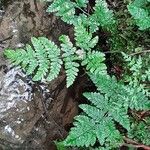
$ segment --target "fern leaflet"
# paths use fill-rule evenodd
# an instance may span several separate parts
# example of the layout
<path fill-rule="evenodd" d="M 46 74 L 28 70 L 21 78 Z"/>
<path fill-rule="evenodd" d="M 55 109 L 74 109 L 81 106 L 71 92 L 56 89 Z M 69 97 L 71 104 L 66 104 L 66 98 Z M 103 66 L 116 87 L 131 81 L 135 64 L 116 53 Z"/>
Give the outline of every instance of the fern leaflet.
<path fill-rule="evenodd" d="M 92 20 L 96 20 L 100 25 L 101 26 L 105 28 L 107 28 L 111 30 L 113 30 L 110 28 L 112 28 L 115 22 L 115 20 L 113 16 L 113 12 L 110 10 L 108 8 L 107 4 L 105 0 L 96 0 L 96 4 L 94 8 L 95 11 L 92 17 L 95 18 Z"/>
<path fill-rule="evenodd" d="M 105 59 L 104 55 L 105 56 L 103 53 L 97 51 L 93 51 L 88 53 L 87 54 L 86 58 L 82 61 L 82 65 L 86 65 L 86 69 L 90 71 L 89 72 L 96 74 L 98 73 L 103 74 L 107 74 L 106 70 L 107 68 L 105 64 L 103 63 Z"/>
<path fill-rule="evenodd" d="M 76 54 L 76 49 L 71 42 L 68 36 L 63 35 L 60 37 L 60 41 L 62 42 L 61 46 L 61 50 L 64 52 L 62 56 L 63 56 L 64 64 L 65 62 L 65 67 L 67 78 L 67 87 L 68 87 L 74 83 L 72 82 L 74 82 L 79 70 L 78 67 L 79 67 L 79 63 L 75 62 L 79 59 L 77 55 Z"/>
<path fill-rule="evenodd" d="M 88 51 L 92 48 L 94 48 L 94 47 L 98 42 L 98 36 L 97 36 L 93 38 L 92 37 L 92 33 L 88 32 L 87 30 L 82 23 L 83 22 L 78 21 L 78 23 L 79 24 L 75 25 L 74 31 L 75 29 L 75 34 L 76 46 L 80 47 L 82 50 L 87 51 Z"/>

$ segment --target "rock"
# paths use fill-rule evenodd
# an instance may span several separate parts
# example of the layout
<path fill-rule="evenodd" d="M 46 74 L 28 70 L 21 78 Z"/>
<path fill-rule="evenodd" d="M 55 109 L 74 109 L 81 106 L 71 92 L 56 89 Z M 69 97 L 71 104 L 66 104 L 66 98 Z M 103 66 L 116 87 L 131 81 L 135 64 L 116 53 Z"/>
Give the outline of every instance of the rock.
<path fill-rule="evenodd" d="M 4 15 L 0 17 L 2 17 L 0 24 L 0 47 L 6 48 L 10 47 L 12 48 L 23 47 L 24 45 L 25 44 L 31 40 L 29 39 L 33 36 L 46 36 L 49 32 L 53 26 L 54 22 L 55 22 L 56 18 L 52 16 L 50 18 L 49 15 L 46 13 L 45 8 L 45 4 L 44 2 L 40 2 L 28 0 L 17 1 L 17 0 L 9 4 L 4 10 Z"/>
<path fill-rule="evenodd" d="M 5 75 L 4 70 L 0 70 L 0 138 L 14 144 L 22 144 L 26 139 L 28 137 L 34 126 L 39 119 L 43 113 L 42 105 L 40 100 L 36 99 L 36 102 L 33 102 L 32 97 L 32 92 L 31 94 L 32 89 L 25 80 L 21 80 L 26 76 L 21 72 L 21 70 L 17 68 L 12 68 L 14 69 L 10 69 Z"/>

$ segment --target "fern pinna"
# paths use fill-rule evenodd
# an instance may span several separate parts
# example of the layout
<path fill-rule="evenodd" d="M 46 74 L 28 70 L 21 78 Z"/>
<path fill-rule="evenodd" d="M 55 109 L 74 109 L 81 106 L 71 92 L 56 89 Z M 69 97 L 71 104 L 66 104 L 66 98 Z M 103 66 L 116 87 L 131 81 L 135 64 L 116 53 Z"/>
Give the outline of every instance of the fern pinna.
<path fill-rule="evenodd" d="M 69 37 L 65 36 L 61 36 L 60 39 L 60 41 L 64 42 L 61 45 L 61 49 L 63 52 L 63 59 L 65 64 L 65 68 L 67 77 L 67 87 L 69 87 L 74 81 L 78 73 L 79 69 L 78 70 L 79 64 L 79 63 L 75 61 L 79 60 L 79 58 L 76 54 L 75 51 L 76 53 L 76 49 L 77 48 L 73 47 L 73 45 L 70 40 Z"/>
<path fill-rule="evenodd" d="M 25 48 L 26 49 L 18 49 L 15 51 L 9 49 L 5 50 L 4 54 L 15 64 L 13 65 L 21 65 L 22 68 L 25 69 L 27 74 L 29 75 L 35 73 L 34 77 L 33 78 L 34 81 L 38 81 L 41 80 L 46 77 L 46 80 L 51 80 L 58 76 L 59 73 L 61 68 L 62 62 L 62 61 L 60 58 L 60 50 L 54 43 L 50 41 L 46 38 L 42 37 L 37 38 L 33 37 L 31 40 L 33 46 L 31 48 L 31 46 L 27 44 Z M 47 74 L 47 78 L 46 76 Z"/>
<path fill-rule="evenodd" d="M 140 30 L 142 30 L 149 29 L 150 27 L 150 10 L 149 12 L 150 7 L 148 6 L 150 3 L 150 1 L 148 0 L 134 0 L 134 2 L 129 4 L 128 7 L 128 9 L 130 13 L 135 20 L 137 25 L 138 25 Z"/>
<path fill-rule="evenodd" d="M 112 148 L 119 148 L 123 144 L 124 140 L 122 131 L 118 130 L 116 126 L 118 124 L 124 128 L 128 132 L 132 132 L 130 131 L 134 129 L 131 125 L 132 121 L 131 117 L 129 114 L 129 110 L 150 110 L 150 102 L 147 97 L 137 90 L 117 82 L 117 80 L 108 76 L 101 75 L 97 74 L 98 75 L 91 74 L 91 78 L 97 87 L 98 92 L 84 93 L 84 96 L 89 100 L 91 104 L 81 104 L 80 107 L 84 113 L 75 117 L 74 127 L 71 130 L 68 137 L 62 142 L 66 146 L 79 146 L 84 147 L 82 146 L 88 147 L 93 146 L 97 141 L 101 148 L 108 149 L 109 146 L 111 150 Z"/>

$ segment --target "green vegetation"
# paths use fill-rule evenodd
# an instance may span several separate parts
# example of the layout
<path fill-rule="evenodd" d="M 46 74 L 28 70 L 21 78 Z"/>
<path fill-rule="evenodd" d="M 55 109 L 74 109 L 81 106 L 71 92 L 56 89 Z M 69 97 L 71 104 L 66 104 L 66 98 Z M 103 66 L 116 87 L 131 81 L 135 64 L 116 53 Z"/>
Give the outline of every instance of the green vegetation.
<path fill-rule="evenodd" d="M 128 5 L 128 9 L 131 14 L 135 20 L 136 24 L 139 26 L 140 30 L 144 30 L 150 28 L 150 10 L 149 12 L 150 8 L 150 1 L 148 0 L 135 0 L 134 2 Z"/>
<path fill-rule="evenodd" d="M 133 89 L 120 83 L 117 83 L 116 79 L 112 78 L 108 77 L 110 76 L 95 75 L 91 74 L 93 75 L 90 75 L 92 80 L 95 84 L 97 87 L 98 92 L 84 93 L 83 95 L 92 103 L 90 104 L 81 104 L 80 107 L 83 111 L 85 113 L 80 115 L 76 117 L 75 118 L 74 127 L 72 128 L 70 133 L 66 140 L 64 141 L 64 145 L 69 146 L 84 146 L 89 147 L 90 145 L 93 146 L 96 142 L 98 139 L 99 144 L 105 147 L 109 147 L 114 148 L 119 147 L 123 142 L 123 133 L 119 132 L 116 128 L 116 123 L 118 123 L 125 129 L 129 132 L 130 132 L 131 128 L 131 124 L 130 117 L 128 114 L 128 109 L 135 110 L 149 110 L 150 106 L 150 102 L 146 96 L 142 93 L 137 91 L 137 89 Z M 136 133 L 139 134 L 141 133 Z"/>
<path fill-rule="evenodd" d="M 66 72 L 67 87 L 72 85 L 79 72 L 81 67 L 85 68 L 86 72 L 97 88 L 97 91 L 82 94 L 89 100 L 88 104 L 83 104 L 79 105 L 83 112 L 79 115 L 75 117 L 75 120 L 67 138 L 57 144 L 58 150 L 63 150 L 68 147 L 78 147 L 88 149 L 106 150 L 109 149 L 118 149 L 120 146 L 139 147 L 150 145 L 150 138 L 148 133 L 150 133 L 150 116 L 146 114 L 150 111 L 149 88 L 150 79 L 149 75 L 150 71 L 149 64 L 149 47 L 150 41 L 149 37 L 150 19 L 150 0 L 136 0 L 130 3 L 127 1 L 121 2 L 121 9 L 118 11 L 112 7 L 104 0 L 95 0 L 94 7 L 92 1 L 82 0 L 53 0 L 47 10 L 47 12 L 52 13 L 74 27 L 74 43 L 70 39 L 66 34 L 59 37 L 60 45 L 59 47 L 53 42 L 44 37 L 34 38 L 31 39 L 32 45 L 26 45 L 25 49 L 19 49 L 15 50 L 7 49 L 4 53 L 15 65 L 19 65 L 25 70 L 28 75 L 32 74 L 34 82 L 35 81 L 43 80 L 50 81 L 58 77 L 62 66 Z M 112 72 L 106 67 L 110 65 L 114 66 L 118 64 L 122 66 L 122 73 L 119 73 L 119 82 L 112 74 Z M 109 34 L 104 44 L 108 44 L 107 52 L 103 51 L 100 45 L 103 36 L 99 33 L 100 31 Z M 105 53 L 109 53 L 109 57 L 106 57 Z M 117 74 L 114 70 L 114 74 L 117 78 Z M 107 62 L 111 62 L 113 64 L 108 64 Z"/>

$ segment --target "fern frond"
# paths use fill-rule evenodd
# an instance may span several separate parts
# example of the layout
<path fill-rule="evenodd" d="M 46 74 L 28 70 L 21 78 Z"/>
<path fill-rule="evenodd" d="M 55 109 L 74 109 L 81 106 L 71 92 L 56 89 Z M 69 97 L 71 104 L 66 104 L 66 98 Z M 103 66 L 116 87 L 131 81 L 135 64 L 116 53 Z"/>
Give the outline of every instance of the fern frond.
<path fill-rule="evenodd" d="M 129 102 L 129 106 L 131 109 L 140 110 L 150 110 L 150 102 L 147 96 L 140 91 L 137 90 L 137 88 L 129 87 L 128 86 L 127 90 L 129 94 L 130 94 L 128 98 L 127 98 Z"/>
<path fill-rule="evenodd" d="M 69 146 L 87 146 L 85 147 L 93 146 L 97 140 L 102 147 L 98 149 L 105 149 L 105 147 L 109 147 L 114 148 L 119 147 L 123 141 L 123 138 L 119 131 L 119 130 L 116 129 L 116 122 L 117 122 L 130 132 L 131 128 L 131 121 L 128 113 L 128 109 L 137 109 L 135 110 L 144 109 L 150 109 L 150 102 L 148 99 L 143 102 L 139 101 L 139 97 L 134 93 L 129 92 L 129 87 L 117 82 L 115 78 L 111 78 L 111 77 L 98 74 L 97 75 L 93 74 L 92 73 L 91 78 L 97 87 L 99 92 L 95 93 L 97 92 L 84 93 L 84 96 L 92 103 L 90 104 L 81 104 L 80 107 L 83 111 L 83 115 L 80 115 L 75 118 L 74 126 L 71 130 L 68 137 L 64 140 L 64 145 Z M 135 96 L 136 97 L 136 101 L 139 105 L 135 107 L 131 107 L 131 98 Z M 145 96 L 140 98 L 145 99 Z"/>
<path fill-rule="evenodd" d="M 127 114 L 127 110 L 118 104 L 116 103 L 118 102 L 112 101 L 111 97 L 109 100 L 106 95 L 105 98 L 102 94 L 98 93 L 85 93 L 84 96 L 89 100 L 97 107 L 102 111 L 101 114 L 109 114 L 107 115 L 113 118 L 111 119 L 113 119 L 117 122 L 121 124 L 122 126 L 128 130 L 130 129 L 130 124 L 129 119 Z M 97 116 L 96 115 L 96 110 L 94 115 L 95 115 L 96 119 L 97 118 L 100 118 L 100 115 L 99 115 L 98 111 L 97 110 L 97 114 L 99 117 Z M 86 112 L 84 109 L 87 107 L 85 105 L 84 108 L 81 108 Z M 93 110 L 89 108 L 88 111 Z M 91 111 L 90 114 L 91 115 L 92 115 Z M 94 116 L 93 117 L 94 119 Z"/>
<path fill-rule="evenodd" d="M 48 7 L 47 12 L 55 12 L 56 16 L 58 16 L 62 18 L 62 20 L 66 22 L 67 23 L 72 24 L 74 22 L 75 14 L 75 9 L 76 3 L 72 2 L 69 0 L 54 0 L 52 4 Z"/>
<path fill-rule="evenodd" d="M 25 50 L 23 49 L 19 49 L 15 51 L 13 50 L 5 50 L 4 54 L 16 65 L 21 65 L 23 69 L 25 69 L 28 75 L 33 74 L 34 74 L 33 79 L 34 81 L 38 81 L 43 79 L 46 78 L 47 74 L 49 73 L 48 77 L 46 80 L 50 81 L 56 77 L 57 77 L 60 71 L 62 63 L 61 59 L 59 58 L 60 56 L 60 50 L 54 43 L 43 37 L 35 38 L 34 36 L 31 40 L 33 47 L 33 48 L 29 45 L 27 43 Z M 35 71 L 35 75 L 34 73 Z"/>
<path fill-rule="evenodd" d="M 79 60 L 78 56 L 76 54 L 76 49 L 71 42 L 68 36 L 62 35 L 60 38 L 61 43 L 62 41 L 61 48 L 62 52 L 63 50 L 63 56 L 62 54 L 63 58 L 65 67 L 67 78 L 67 87 L 68 87 L 73 84 L 73 83 L 75 80 L 76 76 L 77 76 L 79 71 L 78 66 L 79 68 L 79 63 L 76 61 Z"/>
<path fill-rule="evenodd" d="M 6 55 L 9 60 L 10 58 L 11 62 L 13 62 L 14 65 L 17 65 L 21 63 L 23 58 L 25 57 L 23 56 L 27 56 L 27 52 L 23 49 L 16 49 L 16 51 L 13 51 L 12 49 L 8 49 L 4 51 L 4 55 Z M 28 63 L 27 61 L 26 66 Z M 24 64 L 26 62 L 25 60 Z"/>
<path fill-rule="evenodd" d="M 118 130 L 117 130 L 113 121 L 110 117 L 105 117 L 100 123 L 97 127 L 96 130 L 97 136 L 99 141 L 101 145 L 105 145 L 103 144 L 106 143 L 106 146 L 108 142 L 109 144 L 113 149 L 113 147 L 117 147 L 121 144 L 122 140 L 122 137 Z"/>
<path fill-rule="evenodd" d="M 117 106 L 120 104 L 115 104 L 114 106 L 112 102 L 112 107 L 108 110 L 111 112 L 109 112 L 115 121 L 117 122 L 125 128 L 125 129 L 130 130 L 130 122 L 127 109 L 122 106 L 120 107 L 121 106 Z"/>
<path fill-rule="evenodd" d="M 86 57 L 82 62 L 83 67 L 85 65 L 86 65 L 86 69 L 90 71 L 89 72 L 96 74 L 98 73 L 99 74 L 107 74 L 106 68 L 107 69 L 106 65 L 104 64 L 105 56 L 103 53 L 97 51 L 93 51 L 86 54 L 88 55 Z"/>
<path fill-rule="evenodd" d="M 95 122 L 99 122 L 103 120 L 105 118 L 102 118 L 106 115 L 104 114 L 107 113 L 107 109 L 101 110 L 103 109 L 100 109 L 95 106 L 93 106 L 85 104 L 81 104 L 80 107 L 90 118 L 94 119 Z"/>
<path fill-rule="evenodd" d="M 148 9 L 147 9 L 145 5 L 149 3 L 148 1 L 144 0 L 138 0 L 140 1 L 135 0 L 134 2 L 128 5 L 128 9 L 131 14 L 135 20 L 137 25 L 141 28 L 138 29 L 143 30 L 150 28 L 150 13 Z"/>
<path fill-rule="evenodd" d="M 38 61 L 37 61 L 35 52 L 30 45 L 27 44 L 26 46 L 27 58 L 25 55 L 24 58 L 25 56 L 28 60 L 29 63 L 27 68 L 26 66 L 26 68 L 27 72 L 26 70 L 27 75 L 29 75 L 33 73 L 37 67 L 38 65 Z"/>
<path fill-rule="evenodd" d="M 101 145 L 105 145 L 105 141 L 106 143 L 109 142 L 111 143 L 116 142 L 119 146 L 120 142 L 121 144 L 122 138 L 120 134 L 119 131 L 116 130 L 115 125 L 111 117 L 107 116 L 103 111 L 94 106 L 86 105 L 81 104 L 80 106 L 87 115 L 80 115 L 75 118 L 74 126 L 71 130 L 68 137 L 67 138 L 64 142 L 65 145 L 68 146 L 85 146 L 87 147 L 92 146 L 96 143 L 97 139 Z"/>
<path fill-rule="evenodd" d="M 66 150 L 68 149 L 64 146 L 63 142 L 57 142 L 56 140 L 55 144 L 57 148 L 57 150 Z"/>
<path fill-rule="evenodd" d="M 65 22 L 69 24 L 75 24 L 78 17 L 79 16 L 75 15 L 75 11 L 77 7 L 78 10 L 78 8 L 82 10 L 82 8 L 86 7 L 88 2 L 87 0 L 75 0 L 75 2 L 73 2 L 70 0 L 54 0 L 52 4 L 48 7 L 47 12 L 53 12 L 57 15 L 56 16 L 62 17 L 60 18 Z"/>
<path fill-rule="evenodd" d="M 131 3 L 134 5 L 138 7 L 142 7 L 146 5 L 147 4 L 149 0 L 135 0 Z"/>
<path fill-rule="evenodd" d="M 95 46 L 98 42 L 98 36 L 94 37 L 93 39 L 92 35 L 93 34 L 87 31 L 87 30 L 82 23 L 83 22 L 78 22 L 77 26 L 76 24 L 74 28 L 75 34 L 76 46 L 80 47 L 82 49 L 85 51 L 89 51 L 91 49 L 95 47 Z"/>
<path fill-rule="evenodd" d="M 109 30 L 111 26 L 112 28 L 115 22 L 115 20 L 113 16 L 113 12 L 110 10 L 108 8 L 107 4 L 105 0 L 96 0 L 96 4 L 94 8 L 95 11 L 92 17 L 95 18 L 92 20 L 96 20 L 100 25 L 101 26 L 105 28 L 109 28 Z"/>
<path fill-rule="evenodd" d="M 149 55 L 145 57 L 137 56 L 131 56 L 127 54 L 123 53 L 122 53 L 124 58 L 127 63 L 128 69 L 126 72 L 130 71 L 130 75 L 126 75 L 124 76 L 124 80 L 129 83 L 129 85 L 137 89 L 137 90 L 142 92 L 142 93 L 147 95 L 148 96 L 150 95 L 149 90 L 150 89 L 145 88 L 145 84 L 143 83 L 148 82 L 150 81 L 149 74 L 149 66 L 150 60 L 149 62 L 150 58 Z"/>
<path fill-rule="evenodd" d="M 107 146 L 108 147 L 100 147 L 89 149 L 92 150 L 111 150 L 111 148 Z"/>
<path fill-rule="evenodd" d="M 103 96 L 101 93 L 93 92 L 89 92 L 91 93 L 85 92 L 87 93 L 83 93 L 84 97 L 85 97 L 94 105 L 98 108 L 101 109 L 107 109 L 108 110 L 109 109 L 108 102 L 108 98 Z"/>

